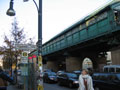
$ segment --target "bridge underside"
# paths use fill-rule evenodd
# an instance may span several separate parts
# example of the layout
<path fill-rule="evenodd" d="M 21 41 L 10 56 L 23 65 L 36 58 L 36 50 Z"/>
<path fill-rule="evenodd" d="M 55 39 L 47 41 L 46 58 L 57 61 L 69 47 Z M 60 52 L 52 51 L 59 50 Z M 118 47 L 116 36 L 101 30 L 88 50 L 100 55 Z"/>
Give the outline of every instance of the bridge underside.
<path fill-rule="evenodd" d="M 60 50 L 53 53 L 51 53 L 47 55 L 43 56 L 44 60 L 44 65 L 46 62 L 47 68 L 52 69 L 56 70 L 55 71 L 63 69 L 64 70 L 70 71 L 82 69 L 82 64 L 83 60 L 87 57 L 91 59 L 93 63 L 93 68 L 97 70 L 102 70 L 102 68 L 106 63 L 106 52 L 111 50 L 112 48 L 117 47 L 120 45 L 120 32 L 115 32 L 117 33 L 112 33 L 108 35 L 103 36 L 98 38 L 93 39 L 79 44 L 77 44 L 73 46 Z"/>

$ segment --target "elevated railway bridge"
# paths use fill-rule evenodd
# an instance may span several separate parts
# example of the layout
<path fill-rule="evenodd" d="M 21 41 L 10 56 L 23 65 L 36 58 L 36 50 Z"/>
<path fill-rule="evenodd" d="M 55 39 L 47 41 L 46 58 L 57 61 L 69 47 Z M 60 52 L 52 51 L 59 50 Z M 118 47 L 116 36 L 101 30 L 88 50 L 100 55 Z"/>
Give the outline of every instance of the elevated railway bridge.
<path fill-rule="evenodd" d="M 113 1 L 101 8 L 89 15 L 84 18 L 66 29 L 62 32 L 51 39 L 47 42 L 43 44 L 42 53 L 44 61 L 42 62 L 46 63 L 46 67 L 50 69 L 52 69 L 56 71 L 62 69 L 68 71 L 78 70 L 82 68 L 83 66 L 83 61 L 85 58 L 89 58 L 92 62 L 92 66 L 94 69 L 98 69 L 100 70 L 106 63 L 106 53 L 107 51 L 111 51 L 114 48 L 118 47 L 120 44 L 120 1 L 118 0 L 114 0 L 116 1 Z"/>

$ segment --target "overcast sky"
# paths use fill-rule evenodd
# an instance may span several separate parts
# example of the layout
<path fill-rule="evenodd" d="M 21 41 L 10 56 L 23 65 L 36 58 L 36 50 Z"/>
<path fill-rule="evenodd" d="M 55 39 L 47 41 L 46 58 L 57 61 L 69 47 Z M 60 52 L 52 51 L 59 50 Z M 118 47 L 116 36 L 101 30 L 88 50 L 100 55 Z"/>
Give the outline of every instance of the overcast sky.
<path fill-rule="evenodd" d="M 47 41 L 54 36 L 70 26 L 81 19 L 83 17 L 84 17 L 95 10 L 96 9 L 104 5 L 104 4 L 109 2 L 111 0 L 43 0 L 43 42 L 45 42 Z M 23 2 L 23 0 L 14 0 L 14 9 L 16 12 L 16 16 L 17 20 L 19 23 L 19 27 L 24 28 L 24 30 L 27 34 L 28 37 L 35 37 L 35 43 L 37 40 L 38 23 L 37 10 L 32 0 L 30 0 L 27 2 Z M 9 34 L 8 32 L 11 28 L 11 24 L 13 20 L 14 17 L 10 17 L 6 15 L 6 12 L 9 7 L 9 1 L 11 0 L 0 0 L 0 38 L 0 45 L 2 45 L 3 38 L 2 38 L 5 32 L 8 36 Z M 38 0 L 35 1 L 38 2 Z"/>

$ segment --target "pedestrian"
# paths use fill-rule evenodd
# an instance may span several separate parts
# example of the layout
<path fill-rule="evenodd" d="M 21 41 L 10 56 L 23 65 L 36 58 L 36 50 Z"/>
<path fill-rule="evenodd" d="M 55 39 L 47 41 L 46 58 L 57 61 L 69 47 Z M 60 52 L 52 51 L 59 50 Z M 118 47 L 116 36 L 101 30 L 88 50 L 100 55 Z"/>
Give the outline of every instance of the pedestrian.
<path fill-rule="evenodd" d="M 7 85 L 8 85 L 6 80 L 3 79 L 2 76 L 3 71 L 1 65 L 0 67 L 0 90 L 7 90 Z"/>
<path fill-rule="evenodd" d="M 78 90 L 94 90 L 93 86 L 93 82 L 91 77 L 88 72 L 89 72 L 87 69 L 83 69 L 81 75 L 79 77 L 79 86 Z"/>

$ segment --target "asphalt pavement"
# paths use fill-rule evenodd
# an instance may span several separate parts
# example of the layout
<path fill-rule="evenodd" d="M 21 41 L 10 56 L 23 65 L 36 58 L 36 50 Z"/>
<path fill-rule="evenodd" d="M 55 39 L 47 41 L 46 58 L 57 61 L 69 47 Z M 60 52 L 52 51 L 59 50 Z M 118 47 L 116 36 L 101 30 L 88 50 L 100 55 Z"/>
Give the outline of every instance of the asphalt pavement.
<path fill-rule="evenodd" d="M 44 83 L 44 90 L 77 90 L 77 88 L 70 89 L 69 87 L 64 86 L 60 86 L 57 84 L 50 84 Z"/>
<path fill-rule="evenodd" d="M 77 90 L 77 88 L 72 88 L 72 89 L 68 87 L 64 86 L 60 86 L 57 84 L 52 84 L 44 83 L 44 90 Z M 7 90 L 24 90 L 22 89 L 18 89 L 18 87 L 14 85 L 9 85 L 7 88 Z"/>
<path fill-rule="evenodd" d="M 9 85 L 7 88 L 7 90 L 24 90 L 22 89 L 17 89 L 19 88 L 15 85 Z"/>

